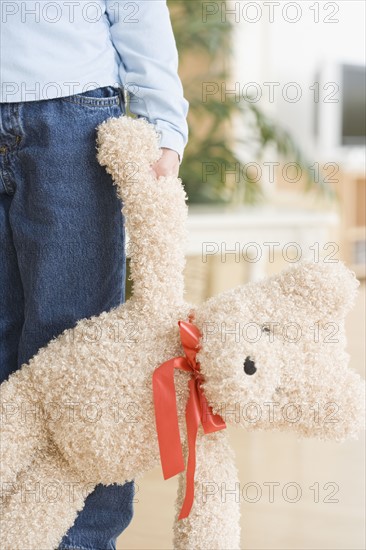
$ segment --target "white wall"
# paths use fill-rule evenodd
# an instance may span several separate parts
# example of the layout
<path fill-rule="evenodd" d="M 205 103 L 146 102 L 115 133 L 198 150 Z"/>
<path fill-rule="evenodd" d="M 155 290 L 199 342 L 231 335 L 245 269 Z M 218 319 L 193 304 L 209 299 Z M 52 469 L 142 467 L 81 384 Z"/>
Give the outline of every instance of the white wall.
<path fill-rule="evenodd" d="M 314 92 L 308 88 L 314 84 L 316 70 L 324 61 L 345 61 L 351 63 L 365 63 L 365 1 L 344 0 L 336 2 L 319 2 L 309 1 L 287 2 L 231 2 L 231 8 L 237 10 L 235 15 L 227 15 L 235 24 L 235 47 L 233 80 L 241 82 L 241 89 L 249 82 L 254 81 L 260 84 L 262 93 L 261 105 L 286 126 L 310 155 L 315 153 L 312 131 L 314 98 Z M 297 102 L 292 103 L 282 97 L 286 84 L 294 81 L 301 88 L 302 98 Z M 281 84 L 274 89 L 273 103 L 269 101 L 269 89 L 262 84 L 266 82 L 276 82 Z M 293 95 L 297 90 L 291 87 L 287 91 Z M 270 22 L 270 4 L 272 4 L 273 14 Z M 325 22 L 326 17 L 339 22 Z M 285 19 L 295 20 L 299 20 L 292 23 Z M 320 22 L 315 22 L 318 14 Z"/>

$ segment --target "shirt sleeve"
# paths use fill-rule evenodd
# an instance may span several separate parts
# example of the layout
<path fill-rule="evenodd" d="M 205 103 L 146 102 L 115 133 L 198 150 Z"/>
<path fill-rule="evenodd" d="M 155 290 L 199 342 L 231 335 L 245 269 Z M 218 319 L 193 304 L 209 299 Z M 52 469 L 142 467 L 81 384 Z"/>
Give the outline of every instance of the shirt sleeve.
<path fill-rule="evenodd" d="M 189 105 L 183 94 L 183 88 L 178 73 L 178 54 L 166 0 L 142 0 L 138 1 L 106 0 L 106 12 L 110 22 L 110 31 L 113 44 L 120 58 L 119 74 L 122 84 L 129 94 L 131 112 L 140 117 L 144 117 L 153 124 L 160 135 L 160 147 L 166 147 L 176 151 L 182 160 L 184 148 L 188 139 L 187 113 Z"/>

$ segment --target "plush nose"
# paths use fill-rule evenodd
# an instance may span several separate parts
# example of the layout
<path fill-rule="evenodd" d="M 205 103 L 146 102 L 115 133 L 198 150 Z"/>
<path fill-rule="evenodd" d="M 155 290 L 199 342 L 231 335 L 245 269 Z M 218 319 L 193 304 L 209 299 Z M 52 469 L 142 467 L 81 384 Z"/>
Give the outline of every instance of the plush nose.
<path fill-rule="evenodd" d="M 247 356 L 244 362 L 244 372 L 248 375 L 252 375 L 256 372 L 257 368 L 256 369 L 255 362 L 248 356 Z"/>

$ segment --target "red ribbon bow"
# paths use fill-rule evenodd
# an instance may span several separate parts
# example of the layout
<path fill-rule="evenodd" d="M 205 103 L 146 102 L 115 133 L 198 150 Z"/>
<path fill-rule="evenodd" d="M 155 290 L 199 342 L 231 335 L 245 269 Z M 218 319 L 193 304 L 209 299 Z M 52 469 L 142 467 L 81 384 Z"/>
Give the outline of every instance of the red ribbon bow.
<path fill-rule="evenodd" d="M 221 416 L 213 414 L 201 387 L 203 377 L 200 371 L 200 364 L 196 360 L 196 355 L 200 348 L 199 341 L 201 334 L 197 326 L 190 322 L 178 321 L 180 336 L 185 355 L 168 360 L 159 366 L 153 373 L 153 391 L 155 414 L 160 456 L 164 479 L 172 477 L 185 469 L 178 421 L 174 380 L 174 369 L 179 369 L 190 372 L 192 376 L 188 383 L 189 387 L 189 396 L 186 407 L 186 419 L 188 446 L 188 459 L 186 475 L 186 491 L 184 500 L 178 520 L 185 518 L 189 515 L 194 499 L 194 479 L 196 459 L 195 445 L 199 426 L 201 422 L 205 434 L 211 433 L 224 429 L 226 425 Z"/>

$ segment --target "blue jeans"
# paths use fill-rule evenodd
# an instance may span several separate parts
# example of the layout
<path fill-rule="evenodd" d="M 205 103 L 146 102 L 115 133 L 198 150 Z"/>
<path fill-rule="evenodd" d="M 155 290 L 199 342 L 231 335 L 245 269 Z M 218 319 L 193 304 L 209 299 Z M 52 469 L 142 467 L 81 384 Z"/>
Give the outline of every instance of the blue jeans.
<path fill-rule="evenodd" d="M 53 337 L 74 326 L 79 319 L 95 315 L 114 307 L 124 301 L 125 268 L 124 227 L 121 205 L 110 177 L 97 161 L 95 148 L 96 126 L 109 117 L 123 115 L 126 111 L 121 89 L 109 86 L 73 96 L 33 102 L 0 104 L 0 371 L 0 383 L 30 358 Z M 133 481 L 124 485 L 99 485 L 87 498 L 83 509 L 61 543 L 61 549 L 114 550 L 117 536 L 130 524 L 133 513 Z"/>

